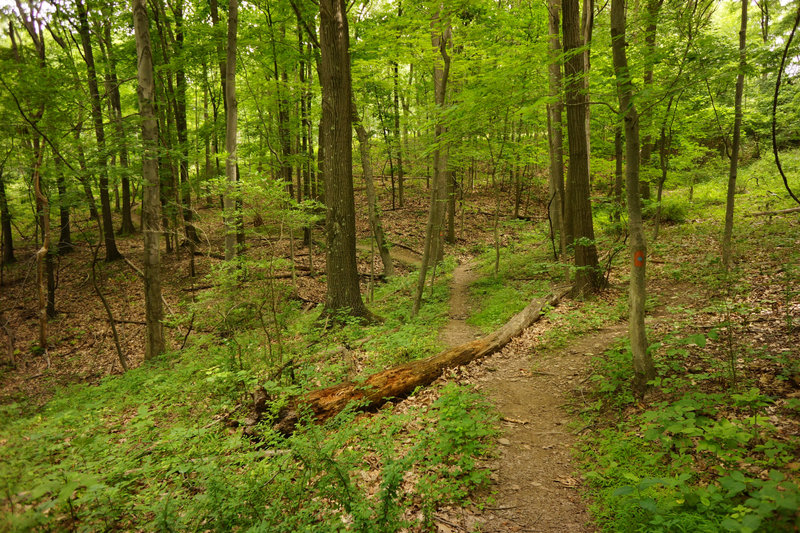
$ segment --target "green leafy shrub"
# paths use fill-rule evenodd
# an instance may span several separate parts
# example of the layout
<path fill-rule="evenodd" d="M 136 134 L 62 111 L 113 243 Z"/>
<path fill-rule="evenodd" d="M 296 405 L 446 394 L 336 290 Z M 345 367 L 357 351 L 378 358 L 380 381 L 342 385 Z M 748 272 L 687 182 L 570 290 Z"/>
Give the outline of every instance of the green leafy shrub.
<path fill-rule="evenodd" d="M 678 224 L 687 222 L 690 206 L 687 200 L 673 195 L 664 195 L 661 201 L 660 221 L 664 224 Z M 644 202 L 642 215 L 646 219 L 654 219 L 657 211 L 658 205 L 657 201 Z"/>

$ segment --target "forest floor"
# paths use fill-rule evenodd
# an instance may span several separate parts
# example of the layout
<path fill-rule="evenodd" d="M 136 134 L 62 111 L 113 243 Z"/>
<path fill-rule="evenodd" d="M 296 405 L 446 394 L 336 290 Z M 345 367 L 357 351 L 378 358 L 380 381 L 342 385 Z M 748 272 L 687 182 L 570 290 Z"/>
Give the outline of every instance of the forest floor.
<path fill-rule="evenodd" d="M 798 219 L 787 217 L 753 221 L 739 235 L 735 272 L 722 277 L 717 253 L 720 218 L 696 209 L 699 219 L 663 227 L 661 241 L 651 243 L 648 267 L 648 332 L 662 383 L 645 404 L 632 398 L 629 388 L 630 357 L 624 348 L 627 311 L 625 258 L 616 255 L 608 289 L 586 301 L 566 300 L 494 355 L 447 372 L 436 383 L 378 414 L 364 415 L 281 443 L 297 453 L 329 445 L 330 457 L 306 457 L 303 469 L 282 453 L 249 467 L 272 483 L 251 485 L 226 458 L 252 452 L 236 425 L 245 416 L 254 380 L 287 378 L 271 372 L 283 359 L 271 360 L 273 349 L 248 337 L 261 326 L 242 321 L 240 334 L 228 333 L 225 311 L 269 293 L 270 279 L 283 279 L 286 305 L 300 325 L 284 328 L 285 342 L 296 349 L 298 378 L 311 389 L 349 379 L 476 338 L 495 329 L 535 296 L 543 294 L 564 269 L 552 262 L 544 227 L 501 214 L 500 230 L 502 259 L 493 276 L 493 197 L 476 190 L 458 222 L 457 239 L 423 307 L 424 317 L 409 321 L 402 308 L 409 303 L 424 232 L 425 196 L 421 188 L 402 209 L 391 210 L 384 199 L 383 216 L 400 276 L 378 285 L 370 281 L 382 266 L 369 243 L 366 216 L 359 217 L 357 231 L 362 288 L 388 324 L 320 333 L 309 325 L 315 305 L 324 300 L 324 253 L 314 245 L 313 268 L 308 249 L 289 241 L 282 225 L 254 229 L 249 239 L 253 281 L 227 280 L 219 274 L 220 225 L 214 209 L 201 209 L 198 224 L 205 240 L 204 255 L 195 257 L 197 277 L 188 276 L 190 259 L 185 250 L 163 256 L 172 348 L 186 344 L 186 353 L 140 366 L 143 325 L 139 277 L 126 263 L 97 264 L 101 286 L 110 300 L 133 371 L 120 376 L 109 325 L 86 273 L 91 258 L 87 245 L 60 259 L 56 305 L 60 315 L 51 322 L 51 348 L 46 358 L 35 351 L 36 321 L 31 240 L 24 242 L 0 292 L 0 309 L 13 336 L 16 366 L 0 365 L 0 413 L 10 413 L 0 444 L 20 452 L 8 476 L 12 496 L 0 504 L 22 509 L 33 483 L 54 468 L 93 473 L 113 486 L 141 466 L 123 461 L 111 462 L 87 445 L 75 446 L 74 458 L 54 460 L 61 448 L 79 436 L 87 442 L 119 434 L 119 458 L 146 441 L 154 457 L 143 485 L 118 485 L 134 503 L 120 514 L 120 528 L 148 525 L 162 512 L 163 479 L 177 484 L 176 503 L 187 515 L 174 518 L 176 524 L 198 524 L 226 508 L 217 502 L 197 503 L 195 497 L 225 485 L 230 516 L 249 524 L 247 511 L 234 505 L 260 494 L 274 507 L 307 506 L 309 524 L 326 514 L 314 507 L 334 496 L 318 490 L 314 476 L 301 485 L 291 475 L 337 461 L 351 470 L 353 480 L 371 504 L 391 477 L 392 458 L 413 451 L 426 459 L 405 473 L 396 502 L 413 524 L 429 509 L 439 532 L 589 531 L 631 529 L 652 520 L 709 520 L 715 527 L 735 514 L 742 497 L 718 497 L 708 509 L 675 504 L 683 497 L 709 498 L 707 491 L 731 472 L 745 473 L 748 493 L 757 495 L 776 469 L 794 481 L 800 474 L 796 452 L 800 436 L 800 365 L 798 355 L 800 312 Z M 448 477 L 438 455 L 424 456 L 437 442 L 452 403 L 474 389 L 496 410 L 498 435 L 476 433 L 457 409 L 456 442 L 482 441 L 456 457 L 473 453 L 484 480 L 450 498 L 417 491 L 427 476 Z M 709 417 L 678 419 L 716 447 L 712 453 L 672 436 L 673 419 L 683 415 L 683 409 Z M 87 500 L 80 509 L 85 521 L 119 512 Z M 289 257 L 292 246 L 296 274 L 264 267 L 259 261 Z M 119 248 L 135 263 L 142 246 L 138 235 L 118 240 Z M 62 429 L 59 412 L 82 417 L 104 413 L 95 426 L 81 422 Z M 611 259 L 624 247 L 606 227 L 599 233 Z M 648 501 L 620 498 L 640 478 L 635 490 L 660 498 L 658 510 Z M 374 443 L 369 428 L 391 428 L 403 437 Z M 354 444 L 367 455 L 361 464 L 336 454 Z M 172 476 L 175 461 L 195 473 L 175 482 Z M 44 447 L 30 440 L 31 427 L 55 443 Z M 149 418 L 156 418 L 165 438 L 149 434 Z M 184 426 L 205 435 L 206 449 L 193 450 L 199 441 Z M 680 450 L 663 452 L 650 433 Z M 201 458 L 221 481 L 194 467 Z M 71 523 L 62 501 L 58 526 Z M 780 494 L 794 495 L 789 486 L 775 480 Z M 88 397 L 104 408 L 84 409 Z M 35 494 L 63 494 L 45 487 Z M 229 444 L 237 453 L 218 453 Z"/>

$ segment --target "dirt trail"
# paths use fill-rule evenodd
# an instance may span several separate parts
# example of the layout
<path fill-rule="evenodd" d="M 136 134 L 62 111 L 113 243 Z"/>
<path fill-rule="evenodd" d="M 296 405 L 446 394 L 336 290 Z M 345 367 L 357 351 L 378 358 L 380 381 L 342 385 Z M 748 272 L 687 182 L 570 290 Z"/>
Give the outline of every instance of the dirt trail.
<path fill-rule="evenodd" d="M 601 351 L 625 332 L 625 325 L 621 324 L 582 337 L 565 349 L 531 358 L 532 344 L 529 339 L 517 339 L 497 354 L 467 366 L 461 373 L 462 377 L 484 392 L 503 417 L 497 458 L 490 462 L 492 483 L 488 491 L 493 494 L 495 503 L 481 510 L 443 509 L 437 514 L 439 532 L 479 530 L 484 533 L 524 531 L 547 532 L 589 532 L 594 530 L 578 489 L 581 482 L 574 477 L 576 467 L 572 458 L 572 449 L 577 438 L 570 426 L 571 419 L 563 408 L 575 390 L 584 387 L 590 356 Z M 468 285 L 478 277 L 467 263 L 455 269 L 450 302 L 450 320 L 439 337 L 453 345 L 473 339 L 481 333 L 464 322 L 469 313 Z"/>

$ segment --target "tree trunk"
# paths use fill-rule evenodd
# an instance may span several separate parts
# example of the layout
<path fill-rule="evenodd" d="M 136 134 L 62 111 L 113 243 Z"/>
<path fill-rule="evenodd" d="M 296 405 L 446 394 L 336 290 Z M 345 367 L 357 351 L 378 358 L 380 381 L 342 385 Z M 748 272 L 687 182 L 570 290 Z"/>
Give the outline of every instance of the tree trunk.
<path fill-rule="evenodd" d="M 321 422 L 330 418 L 340 412 L 352 402 L 361 402 L 360 409 L 365 410 L 374 409 L 390 399 L 405 397 L 419 387 L 427 386 L 439 377 L 444 370 L 487 356 L 501 349 L 512 339 L 541 318 L 545 309 L 556 305 L 568 291 L 562 290 L 531 303 L 498 330 L 484 337 L 446 350 L 434 356 L 404 364 L 377 373 L 357 382 L 348 382 L 317 390 L 290 399 L 288 405 L 280 411 L 273 428 L 286 435 L 293 431 L 303 412 L 307 409 L 314 413 L 316 421 Z M 265 402 L 257 402 L 255 416 L 249 421 L 255 424 L 269 407 Z M 265 397 L 263 389 L 258 396 Z"/>
<path fill-rule="evenodd" d="M 119 159 L 122 170 L 121 176 L 122 198 L 121 216 L 122 220 L 119 233 L 123 235 L 131 234 L 136 231 L 132 221 L 131 210 L 130 182 L 128 173 L 129 167 L 129 160 L 124 125 L 122 118 L 121 98 L 119 88 L 120 84 L 116 72 L 116 60 L 113 49 L 111 30 L 111 21 L 109 17 L 104 22 L 104 27 L 106 46 L 107 74 L 107 92 L 112 110 L 112 117 L 115 127 L 119 145 Z"/>
<path fill-rule="evenodd" d="M 370 153 L 369 137 L 359 117 L 354 103 L 353 106 L 353 118 L 358 138 L 368 205 L 368 213 L 370 224 L 381 258 L 383 266 L 383 273 L 387 278 L 394 275 L 393 265 L 389 250 L 378 212 L 372 165 Z"/>
<path fill-rule="evenodd" d="M 576 272 L 575 289 L 579 294 L 596 290 L 602 287 L 604 280 L 599 266 L 594 236 L 590 192 L 585 113 L 586 103 L 582 95 L 583 85 L 581 79 L 585 74 L 583 54 L 575 52 L 583 45 L 579 32 L 580 28 L 578 0 L 562 0 L 564 51 L 567 57 L 565 64 L 565 98 L 567 106 L 567 123 L 570 161 L 567 178 L 565 213 L 566 224 L 572 228 Z"/>
<path fill-rule="evenodd" d="M 114 261 L 122 258 L 122 254 L 118 251 L 115 240 L 111 209 L 107 165 L 107 155 L 105 139 L 104 123 L 93 54 L 87 12 L 82 0 L 76 0 L 76 7 L 79 19 L 79 31 L 84 51 L 84 58 L 87 70 L 87 79 L 89 88 L 92 114 L 98 149 L 98 163 L 100 171 L 99 182 L 103 228 L 106 251 L 106 261 Z"/>
<path fill-rule="evenodd" d="M 67 198 L 67 192 L 66 183 L 61 166 L 61 161 L 58 157 L 56 160 L 56 181 L 58 196 L 60 223 L 60 230 L 58 244 L 58 253 L 63 255 L 72 251 L 74 247 L 71 240 L 70 207 Z"/>
<path fill-rule="evenodd" d="M 227 47 L 225 70 L 226 75 L 224 90 L 226 95 L 225 99 L 226 115 L 226 175 L 227 181 L 224 198 L 224 214 L 226 231 L 225 238 L 225 260 L 232 260 L 237 254 L 237 221 L 235 200 L 234 196 L 237 188 L 237 134 L 238 106 L 236 95 L 235 75 L 236 69 L 236 54 L 238 23 L 238 0 L 229 0 Z"/>
<path fill-rule="evenodd" d="M 154 107 L 155 94 L 153 65 L 147 14 L 145 0 L 133 0 L 133 11 L 138 67 L 138 99 L 142 125 L 143 159 L 142 163 L 143 181 L 142 210 L 144 249 L 144 278 L 146 321 L 145 361 L 154 358 L 165 350 L 165 341 L 162 322 L 163 316 L 161 289 L 159 238 L 160 234 L 160 190 L 158 166 L 158 130 Z"/>
<path fill-rule="evenodd" d="M 188 138 L 186 92 L 186 82 L 184 46 L 183 2 L 179 1 L 173 9 L 176 27 L 175 44 L 177 59 L 175 104 L 175 116 L 180 158 L 180 193 L 178 199 L 182 208 L 184 225 L 184 233 L 191 246 L 200 241 L 193 223 L 193 215 L 191 199 L 191 187 L 189 182 L 188 159 Z"/>
<path fill-rule="evenodd" d="M 42 245 L 36 253 L 37 267 L 37 292 L 39 308 L 39 347 L 46 352 L 48 344 L 47 342 L 48 328 L 47 302 L 48 298 L 47 283 L 45 272 L 45 262 L 49 253 L 50 239 L 50 218 L 49 203 L 42 189 L 41 178 L 41 169 L 45 150 L 41 144 L 41 139 L 36 135 L 33 140 L 33 184 L 38 221 L 42 234 Z"/>
<path fill-rule="evenodd" d="M 643 82 L 645 91 L 650 90 L 653 85 L 658 19 L 663 0 L 647 0 L 646 13 L 646 25 L 644 35 L 645 48 L 644 55 L 644 69 Z M 640 154 L 640 165 L 649 166 L 653 147 L 648 127 L 647 127 L 641 143 Z M 640 180 L 639 189 L 643 199 L 650 199 L 650 185 L 648 180 Z M 649 112 L 644 115 L 646 125 L 650 122 Z"/>
<path fill-rule="evenodd" d="M 393 80 L 394 84 L 393 99 L 394 124 L 393 135 L 393 140 L 396 145 L 397 159 L 398 193 L 398 204 L 400 208 L 404 207 L 404 173 L 403 160 L 404 154 L 402 140 L 400 134 L 400 120 L 399 97 L 399 67 L 397 62 L 393 62 Z M 402 17 L 402 9 L 399 5 L 398 10 L 398 17 Z"/>
<path fill-rule="evenodd" d="M 745 71 L 747 65 L 746 58 L 746 35 L 748 14 L 747 9 L 749 0 L 742 0 L 741 23 L 739 35 L 739 70 L 737 79 L 734 106 L 735 114 L 731 151 L 725 219 L 725 225 L 722 246 L 722 256 L 723 264 L 726 270 L 730 268 L 732 252 L 732 239 L 735 193 L 740 145 L 742 114 L 742 101 Z"/>
<path fill-rule="evenodd" d="M 562 113 L 563 108 L 561 92 L 562 79 L 561 66 L 561 46 L 559 37 L 560 19 L 560 0 L 549 0 L 548 12 L 550 62 L 548 66 L 550 95 L 555 101 L 547 106 L 548 120 L 548 132 L 550 163 L 548 184 L 550 200 L 549 214 L 553 227 L 553 231 L 558 235 L 559 249 L 563 261 L 566 257 L 566 249 L 567 237 L 564 224 L 564 175 Z"/>
<path fill-rule="evenodd" d="M 616 223 L 620 222 L 623 203 L 622 195 L 623 191 L 623 150 L 622 127 L 618 124 L 615 128 L 615 176 L 613 189 L 615 201 L 615 206 L 613 219 Z"/>
<path fill-rule="evenodd" d="M 83 123 L 81 118 L 75 129 L 75 134 L 76 148 L 80 172 L 78 179 L 82 186 L 88 204 L 90 215 L 90 220 L 95 220 L 99 218 L 95 200 L 91 186 L 91 181 L 88 170 L 83 144 L 80 138 L 82 131 L 82 127 Z"/>
<path fill-rule="evenodd" d="M 656 374 L 652 359 L 648 352 L 645 325 L 646 279 L 646 243 L 642 224 L 641 207 L 641 200 L 638 193 L 639 169 L 639 125 L 637 112 L 632 100 L 633 90 L 627 61 L 625 32 L 626 26 L 625 0 L 611 0 L 611 31 L 613 58 L 620 108 L 624 116 L 626 147 L 626 179 L 628 211 L 632 258 L 630 284 L 629 332 L 633 358 L 634 376 L 633 386 L 634 392 L 638 397 L 643 397 L 648 387 L 648 382 L 655 378 Z"/>
<path fill-rule="evenodd" d="M 12 218 L 9 210 L 3 177 L 2 167 L 0 167 L 0 231 L 2 234 L 2 261 L 3 265 L 11 264 L 15 262 L 12 228 L 11 222 Z"/>
<path fill-rule="evenodd" d="M 349 47 L 349 32 L 345 0 L 320 0 L 320 33 L 321 61 L 318 69 L 322 91 L 322 128 L 324 134 L 320 144 L 324 153 L 323 160 L 326 212 L 326 251 L 327 287 L 325 309 L 326 314 L 333 315 L 344 312 L 356 317 L 371 318 L 371 314 L 364 304 L 361 296 L 356 258 L 355 233 L 355 207 L 352 172 L 352 92 Z"/>
<path fill-rule="evenodd" d="M 582 95 L 585 103 L 585 138 L 588 164 L 587 167 L 587 174 L 591 177 L 591 122 L 590 118 L 591 113 L 590 98 L 590 79 L 589 75 L 590 69 L 592 35 L 594 24 L 594 0 L 583 0 L 581 33 L 582 37 L 583 55 L 584 60 L 583 89 Z"/>
<path fill-rule="evenodd" d="M 416 316 L 420 307 L 429 265 L 438 262 L 443 246 L 441 232 L 447 199 L 447 186 L 446 182 L 447 160 L 447 148 L 442 146 L 445 130 L 441 114 L 444 110 L 450 65 L 450 58 L 447 51 L 451 35 L 450 23 L 446 23 L 441 27 L 441 10 L 434 15 L 431 23 L 432 33 L 432 48 L 441 55 L 442 62 L 436 61 L 434 68 L 434 95 L 437 114 L 434 137 L 435 150 L 433 155 L 434 161 L 434 183 L 431 189 L 429 214 L 426 229 L 426 235 L 423 254 L 412 312 L 412 316 Z"/>

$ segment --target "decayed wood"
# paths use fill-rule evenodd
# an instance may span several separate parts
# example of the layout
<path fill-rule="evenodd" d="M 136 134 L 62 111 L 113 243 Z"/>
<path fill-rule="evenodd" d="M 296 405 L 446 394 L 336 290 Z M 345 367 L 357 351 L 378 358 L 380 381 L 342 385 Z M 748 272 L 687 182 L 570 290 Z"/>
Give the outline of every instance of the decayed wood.
<path fill-rule="evenodd" d="M 780 210 L 765 211 L 750 213 L 745 215 L 746 217 L 765 216 L 769 216 L 794 213 L 800 212 L 800 207 L 796 207 L 792 208 Z"/>
<path fill-rule="evenodd" d="M 542 317 L 546 307 L 555 305 L 570 291 L 571 287 L 558 290 L 543 298 L 533 301 L 498 330 L 479 339 L 451 348 L 428 358 L 407 363 L 379 372 L 357 382 L 351 381 L 313 391 L 291 399 L 278 415 L 273 428 L 286 435 L 293 431 L 303 411 L 308 408 L 320 423 L 340 412 L 353 401 L 361 403 L 361 408 L 365 410 L 376 408 L 389 399 L 407 396 L 418 387 L 428 385 L 438 378 L 445 369 L 465 364 L 498 351 L 514 337 Z M 268 407 L 267 402 L 256 402 L 255 415 L 248 421 L 253 424 L 258 422 Z M 263 396 L 263 391 L 259 390 L 256 396 Z"/>

